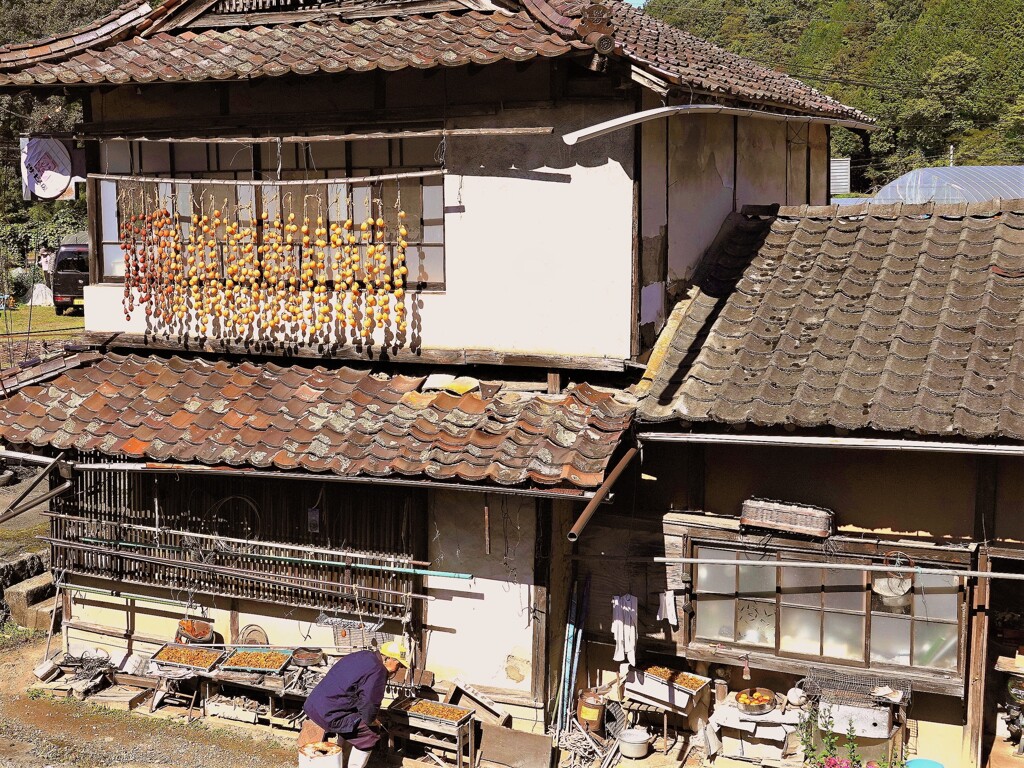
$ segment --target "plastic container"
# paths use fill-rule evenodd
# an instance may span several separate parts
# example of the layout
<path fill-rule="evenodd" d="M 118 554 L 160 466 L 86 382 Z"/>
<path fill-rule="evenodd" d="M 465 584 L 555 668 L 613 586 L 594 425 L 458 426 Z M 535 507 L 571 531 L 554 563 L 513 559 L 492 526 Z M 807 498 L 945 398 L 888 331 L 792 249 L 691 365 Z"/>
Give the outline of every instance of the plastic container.
<path fill-rule="evenodd" d="M 298 750 L 298 762 L 299 768 L 343 768 L 344 760 L 344 753 L 341 746 L 325 742 L 306 744 Z"/>
<path fill-rule="evenodd" d="M 619 735 L 618 742 L 621 755 L 632 759 L 640 759 L 647 756 L 652 738 L 646 730 L 641 728 L 634 728 L 625 730 Z"/>
<path fill-rule="evenodd" d="M 906 768 L 945 768 L 944 764 L 934 760 L 923 758 L 913 758 L 906 763 Z"/>
<path fill-rule="evenodd" d="M 602 697 L 594 691 L 582 691 L 579 697 L 577 712 L 577 718 L 586 731 L 593 733 L 599 733 L 603 727 L 605 705 Z"/>

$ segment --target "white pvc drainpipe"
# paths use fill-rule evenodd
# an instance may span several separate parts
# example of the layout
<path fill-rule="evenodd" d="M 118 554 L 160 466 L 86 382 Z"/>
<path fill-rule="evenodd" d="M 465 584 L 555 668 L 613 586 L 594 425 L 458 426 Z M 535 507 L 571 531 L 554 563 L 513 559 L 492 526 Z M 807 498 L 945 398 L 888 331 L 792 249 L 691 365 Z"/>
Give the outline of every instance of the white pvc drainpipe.
<path fill-rule="evenodd" d="M 685 113 L 735 115 L 765 120 L 791 123 L 816 123 L 836 126 L 859 130 L 875 130 L 877 126 L 866 122 L 818 116 L 796 115 L 711 104 L 690 104 L 684 105 L 660 107 L 623 116 L 563 135 L 563 141 L 570 146 L 642 123 L 657 119 Z"/>
<path fill-rule="evenodd" d="M 1024 456 L 1024 445 L 1003 445 L 979 443 L 924 441 L 866 438 L 773 435 L 751 435 L 647 432 L 638 434 L 639 442 L 686 443 L 735 445 L 834 448 L 966 454 L 980 454 L 1014 456 Z"/>
<path fill-rule="evenodd" d="M 1003 573 L 987 571 L 961 570 L 913 566 L 907 567 L 879 565 L 869 565 L 815 561 L 731 560 L 723 559 L 687 557 L 654 557 L 652 562 L 670 564 L 685 564 L 768 567 L 777 568 L 806 568 L 868 572 L 882 572 L 891 574 L 928 575 L 937 575 L 1024 581 L 1024 574 Z"/>

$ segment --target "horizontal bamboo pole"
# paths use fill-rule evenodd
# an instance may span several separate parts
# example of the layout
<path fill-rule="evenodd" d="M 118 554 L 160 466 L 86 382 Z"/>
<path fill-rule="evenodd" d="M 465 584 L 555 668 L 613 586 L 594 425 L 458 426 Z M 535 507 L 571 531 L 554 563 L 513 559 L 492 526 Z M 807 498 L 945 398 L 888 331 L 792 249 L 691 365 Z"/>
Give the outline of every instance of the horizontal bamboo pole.
<path fill-rule="evenodd" d="M 87 177 L 91 180 L 152 183 L 190 186 L 195 185 L 268 186 L 276 187 L 285 186 L 307 186 L 336 184 L 355 185 L 386 181 L 444 176 L 447 172 L 439 169 L 433 170 L 376 175 L 363 177 L 292 180 L 248 180 L 226 179 L 179 179 L 167 177 L 160 177 L 102 174 L 91 174 Z"/>

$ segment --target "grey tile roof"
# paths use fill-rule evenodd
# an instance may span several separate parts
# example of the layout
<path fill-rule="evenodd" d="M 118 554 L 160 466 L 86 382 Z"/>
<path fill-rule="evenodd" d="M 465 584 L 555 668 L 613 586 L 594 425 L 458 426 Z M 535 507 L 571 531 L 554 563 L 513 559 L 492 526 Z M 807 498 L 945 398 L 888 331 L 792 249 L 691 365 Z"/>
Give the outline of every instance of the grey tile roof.
<path fill-rule="evenodd" d="M 759 247 L 749 233 L 763 224 L 749 220 L 728 226 L 711 256 L 717 283 L 705 279 L 675 312 L 648 370 L 638 417 L 647 422 L 672 420 L 812 428 L 824 426 L 944 436 L 1024 440 L 1024 200 L 965 205 L 906 204 L 782 209 Z"/>

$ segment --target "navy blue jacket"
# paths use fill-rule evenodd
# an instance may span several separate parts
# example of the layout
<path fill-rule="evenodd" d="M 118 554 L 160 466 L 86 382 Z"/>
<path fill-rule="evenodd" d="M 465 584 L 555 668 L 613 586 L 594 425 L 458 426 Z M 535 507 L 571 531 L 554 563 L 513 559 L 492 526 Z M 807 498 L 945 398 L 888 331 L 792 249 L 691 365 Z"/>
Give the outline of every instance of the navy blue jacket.
<path fill-rule="evenodd" d="M 307 699 L 304 709 L 308 717 L 327 732 L 344 734 L 356 731 L 361 722 L 370 725 L 376 717 L 384 697 L 388 673 L 379 655 L 373 651 L 366 650 L 353 653 L 339 660 L 316 687 Z"/>

